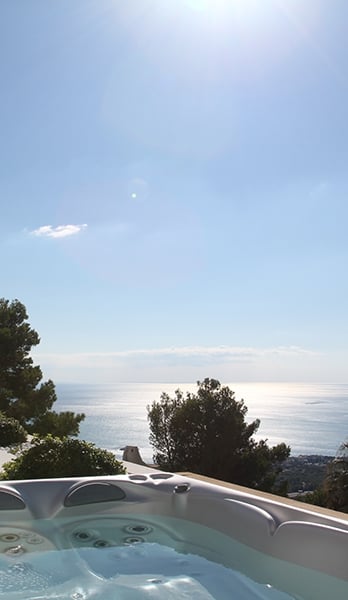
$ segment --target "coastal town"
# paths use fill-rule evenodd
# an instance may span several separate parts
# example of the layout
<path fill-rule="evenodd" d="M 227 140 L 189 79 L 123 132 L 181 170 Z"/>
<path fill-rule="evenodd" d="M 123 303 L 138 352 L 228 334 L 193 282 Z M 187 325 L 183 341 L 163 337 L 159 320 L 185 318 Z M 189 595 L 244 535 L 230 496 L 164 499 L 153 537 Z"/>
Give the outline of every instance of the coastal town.
<path fill-rule="evenodd" d="M 288 481 L 288 496 L 295 498 L 299 496 L 315 490 L 321 485 L 325 477 L 328 465 L 335 458 L 332 456 L 326 456 L 315 454 L 309 455 L 290 456 L 283 464 L 283 468 L 278 480 L 279 482 Z"/>

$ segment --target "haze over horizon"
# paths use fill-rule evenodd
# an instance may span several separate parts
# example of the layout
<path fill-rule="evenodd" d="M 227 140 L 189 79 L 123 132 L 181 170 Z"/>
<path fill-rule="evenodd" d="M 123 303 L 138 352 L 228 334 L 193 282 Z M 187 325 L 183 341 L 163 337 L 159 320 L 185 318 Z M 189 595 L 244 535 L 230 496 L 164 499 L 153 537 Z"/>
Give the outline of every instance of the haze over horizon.
<path fill-rule="evenodd" d="M 61 0 L 55 3 L 14 0 L 1 4 L 0 193 L 3 208 L 0 224 L 1 296 L 22 301 L 42 341 L 32 354 L 47 378 L 63 382 L 190 381 L 212 376 L 223 381 L 269 381 L 348 382 L 347 258 L 348 126 L 347 35 L 348 3 L 338 0 L 132 0 Z"/>

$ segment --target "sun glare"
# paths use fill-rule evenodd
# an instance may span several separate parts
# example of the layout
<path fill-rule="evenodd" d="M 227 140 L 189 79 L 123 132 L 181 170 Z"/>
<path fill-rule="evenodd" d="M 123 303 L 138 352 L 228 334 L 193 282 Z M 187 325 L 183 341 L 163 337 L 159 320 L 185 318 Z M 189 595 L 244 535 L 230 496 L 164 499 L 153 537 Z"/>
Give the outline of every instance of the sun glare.
<path fill-rule="evenodd" d="M 186 0 L 189 7 L 195 10 L 200 11 L 206 10 L 211 4 L 210 0 Z"/>
<path fill-rule="evenodd" d="M 195 10 L 200 11 L 209 11 L 213 12 L 228 8 L 248 8 L 250 4 L 255 4 L 255 7 L 260 6 L 260 0 L 254 1 L 256 0 L 182 0 L 183 4 Z"/>
<path fill-rule="evenodd" d="M 186 13 L 189 18 L 189 12 L 193 18 L 200 22 L 220 24 L 221 28 L 228 27 L 228 23 L 238 23 L 242 28 L 245 27 L 257 30 L 267 25 L 269 19 L 274 11 L 274 5 L 271 0 L 178 0 L 177 6 L 182 13 Z"/>
<path fill-rule="evenodd" d="M 220 10 L 224 8 L 227 8 L 236 3 L 236 1 L 240 2 L 240 0 L 184 0 L 184 3 L 190 8 L 196 11 L 203 12 L 209 11 L 210 12 L 215 12 Z"/>

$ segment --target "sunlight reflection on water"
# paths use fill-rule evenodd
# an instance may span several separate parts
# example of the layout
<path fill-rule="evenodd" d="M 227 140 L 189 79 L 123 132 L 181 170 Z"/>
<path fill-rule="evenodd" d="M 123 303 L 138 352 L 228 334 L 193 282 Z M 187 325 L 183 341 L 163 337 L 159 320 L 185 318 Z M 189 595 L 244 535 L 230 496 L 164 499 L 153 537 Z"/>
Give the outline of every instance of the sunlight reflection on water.
<path fill-rule="evenodd" d="M 346 426 L 348 414 L 348 385 L 319 384 L 249 383 L 229 384 L 229 388 L 235 391 L 237 400 L 243 398 L 248 409 L 247 417 L 250 421 L 260 417 L 261 423 L 256 439 L 267 438 L 270 445 L 284 442 L 290 445 L 293 455 L 304 454 L 313 454 L 334 455 L 347 434 Z M 86 413 L 86 419 L 81 425 L 81 438 L 92 442 L 99 446 L 115 451 L 120 455 L 120 448 L 126 445 L 138 445 L 144 458 L 148 462 L 152 460 L 152 449 L 149 443 L 149 434 L 146 406 L 159 399 L 163 390 L 173 396 L 175 389 L 194 392 L 197 388 L 195 384 L 138 384 L 109 384 L 101 385 L 57 384 L 58 400 L 56 404 L 56 410 L 69 410 Z"/>

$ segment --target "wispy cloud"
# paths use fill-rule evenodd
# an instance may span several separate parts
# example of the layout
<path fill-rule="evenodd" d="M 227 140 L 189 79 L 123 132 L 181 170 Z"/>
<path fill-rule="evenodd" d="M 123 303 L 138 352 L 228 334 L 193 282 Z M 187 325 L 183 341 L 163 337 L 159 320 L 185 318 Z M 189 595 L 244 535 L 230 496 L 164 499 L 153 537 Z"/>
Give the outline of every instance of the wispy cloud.
<path fill-rule="evenodd" d="M 231 362 L 248 362 L 262 358 L 269 357 L 287 357 L 316 356 L 318 353 L 295 346 L 281 346 L 265 348 L 242 347 L 226 346 L 214 346 L 210 347 L 200 346 L 186 346 L 182 347 L 172 347 L 149 349 L 141 349 L 127 350 L 112 352 L 92 352 L 61 354 L 46 354 L 34 353 L 37 359 L 45 359 L 58 364 L 72 364 L 83 366 L 102 364 L 106 365 L 111 363 L 136 360 L 177 361 L 185 360 L 192 361 L 200 361 L 202 364 L 208 361 Z"/>
<path fill-rule="evenodd" d="M 224 346 L 190 346 L 123 350 L 112 352 L 47 353 L 33 352 L 33 358 L 42 368 L 46 376 L 56 381 L 101 383 L 110 383 L 126 381 L 155 382 L 196 381 L 212 375 L 222 381 L 274 381 L 278 380 L 289 381 L 293 380 L 295 371 L 298 379 L 307 379 L 309 371 L 313 380 L 318 380 L 318 373 L 326 359 L 321 354 L 298 346 L 249 347 Z"/>
<path fill-rule="evenodd" d="M 61 238 L 66 237 L 77 234 L 88 226 L 85 224 L 78 225 L 70 224 L 66 225 L 61 225 L 54 227 L 51 225 L 45 225 L 38 228 L 30 232 L 33 235 L 40 237 Z"/>
<path fill-rule="evenodd" d="M 182 358 L 188 358 L 193 357 L 214 359 L 213 358 L 236 360 L 271 355 L 283 355 L 314 354 L 310 351 L 296 346 L 280 346 L 268 348 L 240 347 L 220 345 L 222 346 L 192 346 L 172 347 L 149 349 L 126 350 L 112 353 L 105 353 L 95 354 L 94 356 L 99 357 L 108 356 L 118 358 L 146 357 L 165 358 L 173 357 Z"/>

